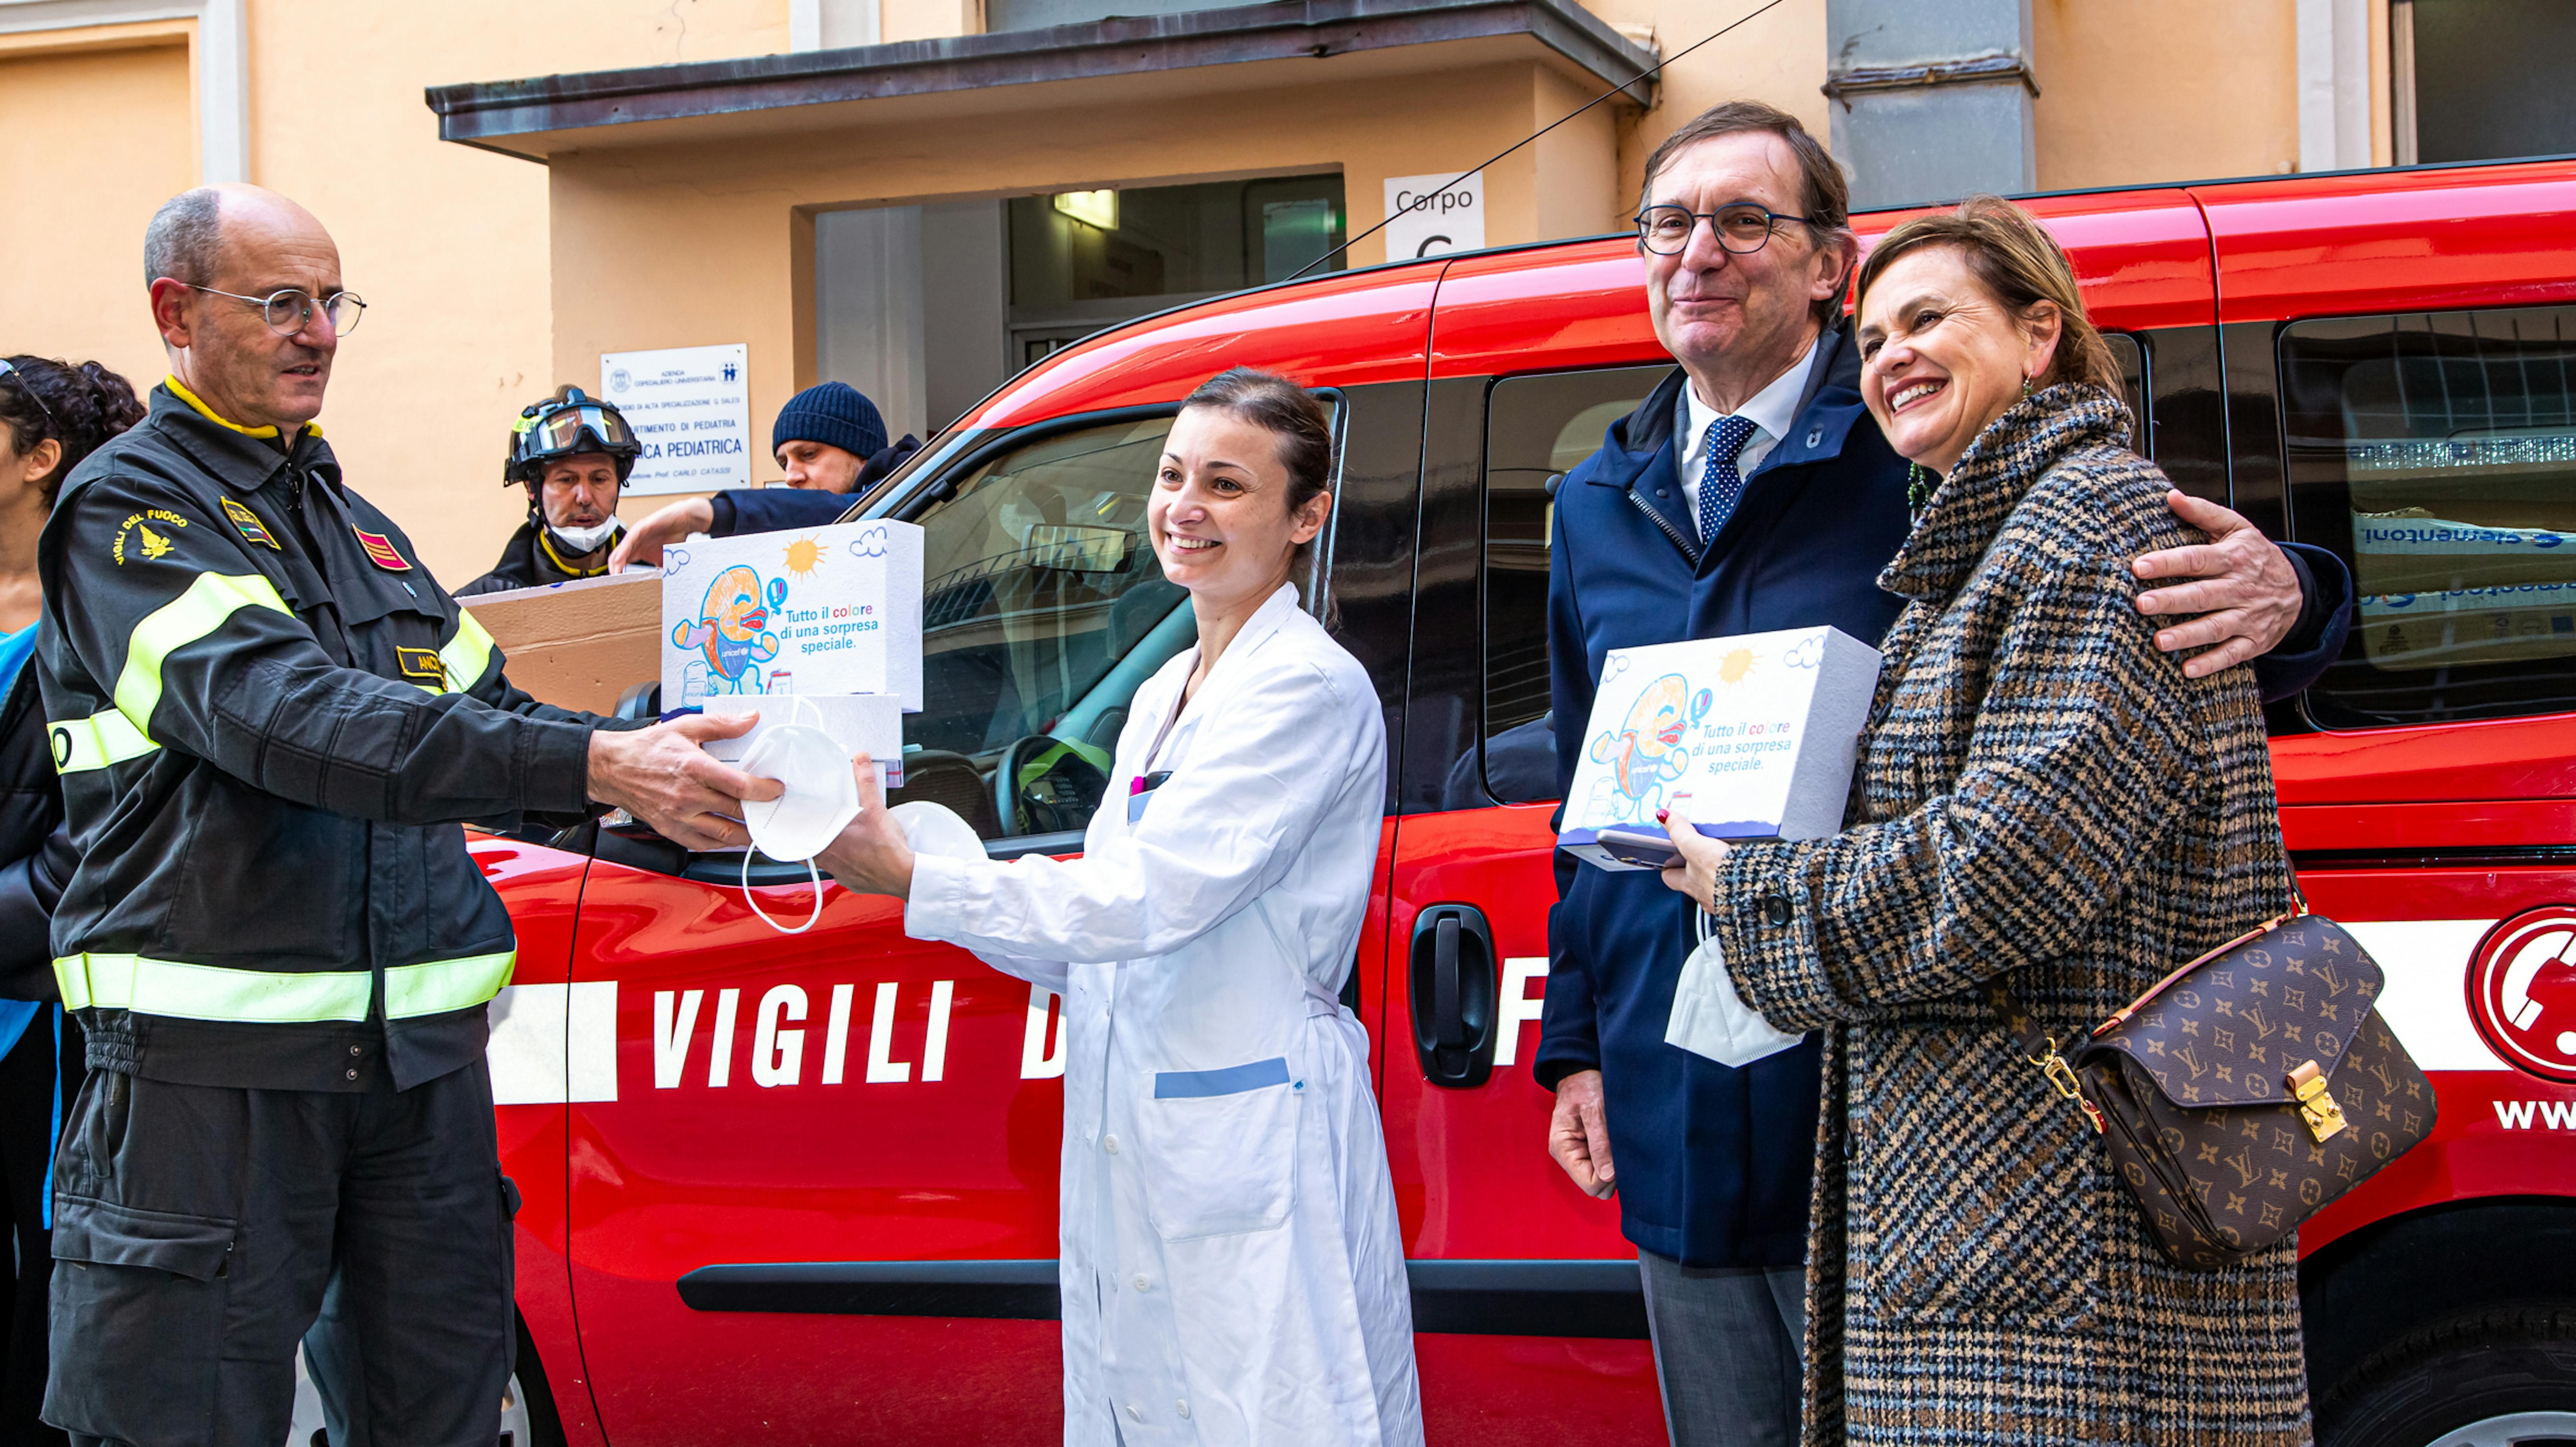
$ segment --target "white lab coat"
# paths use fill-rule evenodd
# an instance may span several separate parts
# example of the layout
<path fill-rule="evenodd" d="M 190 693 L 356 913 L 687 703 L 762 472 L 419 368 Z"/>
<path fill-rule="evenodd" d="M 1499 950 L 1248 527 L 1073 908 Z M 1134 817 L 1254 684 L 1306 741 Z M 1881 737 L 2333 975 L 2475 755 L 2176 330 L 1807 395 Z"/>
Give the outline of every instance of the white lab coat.
<path fill-rule="evenodd" d="M 1362 667 L 1304 612 L 1289 585 L 1257 609 L 1178 720 L 1173 715 L 1197 651 L 1176 658 L 1139 689 L 1081 859 L 998 862 L 918 856 L 905 927 L 914 938 L 949 940 L 1062 995 L 1066 1031 L 1060 1249 L 1067 1447 L 1215 1444 L 1288 1447 L 1423 1442 L 1403 1250 L 1362 1026 L 1336 999 L 1353 962 L 1378 858 L 1386 744 L 1374 686 Z M 1130 824 L 1130 781 L 1162 769 L 1171 774 Z"/>

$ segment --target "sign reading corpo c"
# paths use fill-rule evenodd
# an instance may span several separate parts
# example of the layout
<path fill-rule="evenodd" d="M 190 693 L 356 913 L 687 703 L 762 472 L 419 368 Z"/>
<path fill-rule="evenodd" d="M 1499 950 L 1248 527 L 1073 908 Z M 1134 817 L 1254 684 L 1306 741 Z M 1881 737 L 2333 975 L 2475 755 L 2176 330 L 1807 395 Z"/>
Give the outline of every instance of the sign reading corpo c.
<path fill-rule="evenodd" d="M 2471 957 L 2466 980 L 2470 1015 L 2481 1035 L 2500 1057 L 2527 1073 L 2558 1083 L 2576 1084 L 2576 905 L 2547 905 L 2500 922 L 2481 941 Z"/>

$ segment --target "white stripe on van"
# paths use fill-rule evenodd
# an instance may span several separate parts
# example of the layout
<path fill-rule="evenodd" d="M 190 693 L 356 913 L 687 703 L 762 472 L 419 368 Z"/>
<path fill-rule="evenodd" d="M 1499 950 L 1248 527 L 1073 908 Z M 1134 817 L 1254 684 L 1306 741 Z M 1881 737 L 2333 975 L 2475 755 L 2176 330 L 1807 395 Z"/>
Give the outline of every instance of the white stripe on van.
<path fill-rule="evenodd" d="M 2377 1008 L 2419 1067 L 2427 1071 L 2502 1071 L 2510 1068 L 2483 1040 L 2469 1016 L 2465 976 L 2472 950 L 2496 923 L 2494 919 L 2408 921 L 2341 921 L 2383 969 L 2387 982 Z"/>
<path fill-rule="evenodd" d="M 491 1031 L 487 1054 L 496 1105 L 608 1101 L 617 1100 L 616 1006 L 618 985 L 613 980 L 570 984 L 538 984 L 505 986 L 489 1007 Z"/>

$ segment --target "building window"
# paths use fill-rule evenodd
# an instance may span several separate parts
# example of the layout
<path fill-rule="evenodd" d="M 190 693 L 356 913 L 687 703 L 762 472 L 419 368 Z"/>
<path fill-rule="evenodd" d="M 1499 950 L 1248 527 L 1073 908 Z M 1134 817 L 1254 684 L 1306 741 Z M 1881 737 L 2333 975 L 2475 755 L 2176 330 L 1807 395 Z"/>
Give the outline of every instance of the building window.
<path fill-rule="evenodd" d="M 2390 5 L 2393 148 L 2397 164 L 2475 161 L 2576 152 L 2576 109 L 2566 104 L 2567 75 L 2576 62 L 2576 5 L 2515 0 L 2396 0 Z"/>
<path fill-rule="evenodd" d="M 1014 366 L 1023 366 L 1107 326 L 1190 301 L 1291 278 L 1310 265 L 1318 272 L 1341 269 L 1346 217 L 1342 176 L 1322 174 L 1163 187 L 1079 191 L 1015 198 L 1008 203 L 1010 334 Z"/>
<path fill-rule="evenodd" d="M 2278 348 L 2296 536 L 2338 550 L 2353 568 L 2360 611 L 2347 653 L 2308 695 L 2311 712 L 2328 728 L 2428 723 L 2576 710 L 2576 308 L 2536 308 L 2305 321 L 2284 328 Z"/>

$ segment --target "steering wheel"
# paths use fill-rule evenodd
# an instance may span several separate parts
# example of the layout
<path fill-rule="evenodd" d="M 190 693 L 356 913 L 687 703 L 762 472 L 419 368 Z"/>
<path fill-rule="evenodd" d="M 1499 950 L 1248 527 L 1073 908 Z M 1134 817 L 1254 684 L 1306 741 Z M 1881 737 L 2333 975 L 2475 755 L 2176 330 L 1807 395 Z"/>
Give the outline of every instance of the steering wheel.
<path fill-rule="evenodd" d="M 1027 758 L 1057 745 L 1059 741 L 1046 734 L 1033 734 L 1020 737 L 1005 749 L 997 762 L 992 778 L 993 799 L 999 837 L 1008 838 L 1031 832 L 1024 827 L 1021 817 L 1024 801 L 1020 792 L 1018 777 Z"/>

